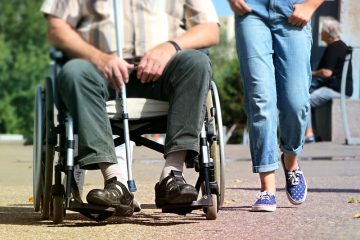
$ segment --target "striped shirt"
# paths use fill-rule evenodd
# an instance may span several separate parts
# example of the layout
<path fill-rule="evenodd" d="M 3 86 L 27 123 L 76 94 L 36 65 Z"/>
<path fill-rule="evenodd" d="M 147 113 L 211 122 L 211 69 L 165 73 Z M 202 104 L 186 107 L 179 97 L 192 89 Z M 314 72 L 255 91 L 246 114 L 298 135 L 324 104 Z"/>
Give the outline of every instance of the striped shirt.
<path fill-rule="evenodd" d="M 123 0 L 123 19 L 122 24 L 123 34 L 123 52 L 124 58 L 142 57 L 146 51 L 159 44 L 175 37 L 183 33 L 192 26 L 203 23 L 218 23 L 219 21 L 214 7 L 211 0 Z M 55 16 L 64 20 L 78 32 L 84 40 L 90 43 L 103 51 L 110 53 L 116 52 L 116 41 L 113 4 L 113 0 L 44 0 L 41 9 L 43 13 Z"/>

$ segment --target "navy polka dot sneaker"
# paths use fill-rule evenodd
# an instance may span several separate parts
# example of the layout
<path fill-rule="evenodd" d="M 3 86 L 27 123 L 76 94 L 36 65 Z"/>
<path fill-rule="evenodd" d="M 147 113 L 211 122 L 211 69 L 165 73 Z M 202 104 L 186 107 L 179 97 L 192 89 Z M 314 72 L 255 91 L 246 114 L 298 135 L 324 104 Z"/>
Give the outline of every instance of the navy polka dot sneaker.
<path fill-rule="evenodd" d="M 251 211 L 256 212 L 272 212 L 276 210 L 276 202 L 275 195 L 271 194 L 273 193 L 268 192 L 264 191 L 266 192 L 261 192 L 257 195 L 256 200 L 252 207 Z"/>
<path fill-rule="evenodd" d="M 281 158 L 282 165 L 284 169 L 286 181 L 286 185 L 285 187 L 288 199 L 292 204 L 297 205 L 302 203 L 306 200 L 307 192 L 307 186 L 305 178 L 303 173 L 299 167 L 295 170 L 294 171 L 290 171 L 286 170 L 284 162 L 284 155 L 282 155 Z"/>

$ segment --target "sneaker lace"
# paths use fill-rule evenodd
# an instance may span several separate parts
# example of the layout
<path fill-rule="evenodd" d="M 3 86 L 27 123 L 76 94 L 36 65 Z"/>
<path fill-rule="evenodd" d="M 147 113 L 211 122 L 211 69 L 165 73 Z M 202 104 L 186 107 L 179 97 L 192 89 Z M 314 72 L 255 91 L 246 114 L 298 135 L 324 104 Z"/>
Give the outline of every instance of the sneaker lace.
<path fill-rule="evenodd" d="M 270 200 L 270 196 L 271 194 L 267 192 L 261 192 L 256 195 L 256 199 L 259 200 L 259 199 L 262 200 Z"/>
<path fill-rule="evenodd" d="M 299 184 L 300 182 L 300 174 L 302 174 L 302 171 L 300 170 L 294 170 L 296 171 L 292 171 L 287 173 L 288 177 L 288 181 L 294 186 Z"/>

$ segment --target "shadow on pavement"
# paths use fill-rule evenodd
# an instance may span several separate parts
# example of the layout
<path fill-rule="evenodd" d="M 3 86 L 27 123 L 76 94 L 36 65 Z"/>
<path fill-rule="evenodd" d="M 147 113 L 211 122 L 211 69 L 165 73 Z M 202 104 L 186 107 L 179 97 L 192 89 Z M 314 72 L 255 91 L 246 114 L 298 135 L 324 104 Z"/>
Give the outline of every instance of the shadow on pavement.
<path fill-rule="evenodd" d="M 131 217 L 114 217 L 116 216 L 110 218 L 105 221 L 97 223 L 88 219 L 84 217 L 83 221 L 76 221 L 79 219 L 67 215 L 65 218 L 64 223 L 56 225 L 50 224 L 49 223 L 49 227 L 78 227 L 101 226 L 108 225 L 127 224 L 131 224 L 145 226 L 170 226 L 196 223 L 202 220 L 206 220 L 204 216 L 188 216 L 186 217 L 174 215 L 164 214 L 160 212 L 156 213 L 144 213 L 140 212 L 135 214 Z"/>
<path fill-rule="evenodd" d="M 144 209 L 156 209 L 158 208 L 154 205 L 156 204 L 141 204 L 141 208 Z"/>
<path fill-rule="evenodd" d="M 22 205 L 0 206 L 0 224 L 22 225 L 42 225 L 41 219 L 41 215 L 38 213 L 34 212 L 34 210 L 31 204 L 25 204 L 23 205 Z"/>
<path fill-rule="evenodd" d="M 332 188 L 326 188 L 322 189 L 320 188 L 308 188 L 308 192 L 331 193 L 360 193 L 360 189 L 348 189 L 342 188 L 344 189 Z M 255 191 L 259 191 L 259 188 L 253 188 L 235 187 L 230 187 L 225 189 L 234 190 L 244 190 Z M 285 189 L 283 188 L 277 188 L 277 191 L 285 191 Z"/>
<path fill-rule="evenodd" d="M 233 211 L 242 211 L 251 212 L 251 210 L 252 206 L 228 206 L 226 207 L 221 207 L 220 211 L 230 212 Z M 281 209 L 290 208 L 288 209 L 293 208 L 297 208 L 295 207 L 279 207 L 279 206 L 276 208 L 283 208 Z"/>
<path fill-rule="evenodd" d="M 40 212 L 34 212 L 32 204 L 16 204 L 18 205 L 0 206 L 0 225 L 46 225 L 49 227 L 80 227 L 99 226 L 121 224 L 131 224 L 147 226 L 167 226 L 188 224 L 192 224 L 204 220 L 206 221 L 205 215 L 200 211 L 196 211 L 186 215 L 186 217 L 182 216 L 184 215 L 168 214 L 162 213 L 160 209 L 156 210 L 155 204 L 143 204 L 143 212 L 136 213 L 131 217 L 126 218 L 116 217 L 111 217 L 105 221 L 101 222 L 95 222 L 76 212 L 67 211 L 63 224 L 54 225 L 51 220 L 42 220 Z"/>
<path fill-rule="evenodd" d="M 220 208 L 220 211 L 228 211 L 226 212 L 235 211 L 246 211 L 246 212 L 250 211 L 251 207 L 252 206 L 224 206 Z"/>

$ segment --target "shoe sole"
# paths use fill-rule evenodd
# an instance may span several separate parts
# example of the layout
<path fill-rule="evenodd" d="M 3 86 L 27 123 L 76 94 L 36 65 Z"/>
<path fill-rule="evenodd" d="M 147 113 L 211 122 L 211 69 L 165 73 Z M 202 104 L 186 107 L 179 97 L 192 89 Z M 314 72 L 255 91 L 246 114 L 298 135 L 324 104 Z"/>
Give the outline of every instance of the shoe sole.
<path fill-rule="evenodd" d="M 197 193 L 195 196 L 194 193 L 182 193 L 177 196 L 172 198 L 171 200 L 164 198 L 157 198 L 155 201 L 156 206 L 159 208 L 160 208 L 166 205 L 176 205 L 187 204 L 191 204 L 192 202 L 197 200 Z"/>
<path fill-rule="evenodd" d="M 272 206 L 266 205 L 255 205 L 257 206 L 252 206 L 252 207 L 251 211 L 254 212 L 274 212 L 276 209 L 276 205 Z"/>
<path fill-rule="evenodd" d="M 112 206 L 115 207 L 115 216 L 126 217 L 131 217 L 133 215 L 134 211 L 135 210 L 131 207 L 124 205 L 120 205 L 116 206 Z"/>
<path fill-rule="evenodd" d="M 107 207 L 111 207 L 115 208 L 115 213 L 113 213 L 117 216 L 129 217 L 133 215 L 134 209 L 134 208 L 127 205 L 119 204 L 111 204 L 105 201 L 102 198 L 92 197 L 88 199 L 88 203 L 95 205 L 103 206 Z"/>

